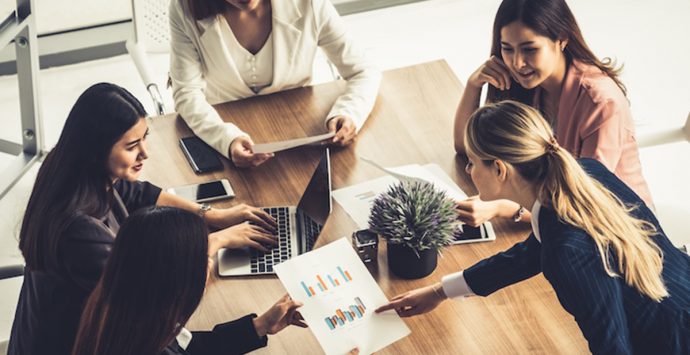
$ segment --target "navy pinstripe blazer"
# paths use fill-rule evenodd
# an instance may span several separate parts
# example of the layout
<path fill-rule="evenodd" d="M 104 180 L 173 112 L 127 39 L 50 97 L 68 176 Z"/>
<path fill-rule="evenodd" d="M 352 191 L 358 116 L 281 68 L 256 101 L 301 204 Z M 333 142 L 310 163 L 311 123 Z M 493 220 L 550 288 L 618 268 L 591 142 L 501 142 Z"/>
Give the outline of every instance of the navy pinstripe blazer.
<path fill-rule="evenodd" d="M 673 246 L 666 236 L 654 215 L 639 197 L 620 180 L 600 163 L 591 159 L 580 159 L 579 163 L 591 177 L 596 179 L 628 205 L 638 205 L 634 215 L 655 225 L 660 234 L 653 239 L 663 252 L 663 269 L 662 276 L 670 296 L 657 303 L 630 287 L 619 277 L 611 277 L 606 273 L 598 251 L 592 238 L 579 228 L 560 222 L 554 211 L 542 206 L 539 216 L 541 243 L 532 234 L 524 241 L 503 252 L 479 262 L 464 271 L 464 277 L 475 294 L 485 296 L 495 291 L 543 272 L 555 291 L 561 304 L 575 319 L 588 342 L 590 350 L 595 354 L 690 354 L 690 257 Z"/>

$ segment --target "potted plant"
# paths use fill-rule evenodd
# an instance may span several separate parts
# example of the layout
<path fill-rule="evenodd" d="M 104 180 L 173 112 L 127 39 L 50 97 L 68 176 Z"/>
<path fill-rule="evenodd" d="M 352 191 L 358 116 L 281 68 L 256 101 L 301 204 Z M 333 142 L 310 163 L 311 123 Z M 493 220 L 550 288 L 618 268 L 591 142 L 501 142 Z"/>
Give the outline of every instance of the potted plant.
<path fill-rule="evenodd" d="M 452 242 L 454 233 L 457 227 L 457 215 L 455 211 L 455 204 L 446 194 L 427 182 L 401 182 L 390 187 L 388 191 L 380 195 L 374 200 L 369 220 L 369 228 L 386 239 L 389 269 L 399 277 L 410 279 L 419 278 L 429 275 L 436 268 L 439 251 Z"/>

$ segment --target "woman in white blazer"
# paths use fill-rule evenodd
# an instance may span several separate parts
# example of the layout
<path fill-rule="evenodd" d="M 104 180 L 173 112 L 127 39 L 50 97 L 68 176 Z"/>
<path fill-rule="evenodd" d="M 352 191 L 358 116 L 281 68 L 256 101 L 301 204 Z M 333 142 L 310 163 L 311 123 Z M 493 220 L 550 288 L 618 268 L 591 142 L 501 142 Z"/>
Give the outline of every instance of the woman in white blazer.
<path fill-rule="evenodd" d="M 257 166 L 273 154 L 253 154 L 251 138 L 237 126 L 223 121 L 211 105 L 308 85 L 312 80 L 313 64 L 317 46 L 322 49 L 348 84 L 344 92 L 337 100 L 324 120 L 328 130 L 337 132 L 332 143 L 345 145 L 351 142 L 361 128 L 372 109 L 376 98 L 380 81 L 380 74 L 348 35 L 342 20 L 329 0 L 172 0 L 170 7 L 171 47 L 171 78 L 176 111 L 180 114 L 195 134 L 239 166 Z"/>

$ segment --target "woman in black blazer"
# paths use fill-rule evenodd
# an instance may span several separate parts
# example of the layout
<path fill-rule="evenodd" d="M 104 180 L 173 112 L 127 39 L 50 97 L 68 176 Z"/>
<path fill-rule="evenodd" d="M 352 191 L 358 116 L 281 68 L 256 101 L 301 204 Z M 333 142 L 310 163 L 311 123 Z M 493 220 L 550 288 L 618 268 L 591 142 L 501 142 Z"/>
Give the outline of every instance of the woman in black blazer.
<path fill-rule="evenodd" d="M 26 270 L 9 343 L 9 355 L 65 355 L 70 354 L 83 304 L 98 280 L 119 227 L 131 212 L 146 206 L 159 205 L 175 206 L 191 211 L 202 213 L 207 224 L 220 229 L 208 236 L 209 252 L 213 253 L 221 247 L 264 247 L 257 242 L 276 244 L 270 231 L 275 222 L 260 209 L 242 205 L 227 209 L 201 209 L 200 205 L 165 192 L 150 183 L 136 181 L 148 155 L 145 142 L 148 132 L 145 110 L 139 101 L 124 89 L 113 84 L 101 83 L 88 88 L 79 98 L 70 112 L 59 140 L 41 165 L 24 217 L 19 237 L 19 246 L 26 261 Z M 242 223 L 247 219 L 259 223 L 264 228 Z"/>
<path fill-rule="evenodd" d="M 190 332 L 183 328 L 202 298 L 210 270 L 210 262 L 207 258 L 208 246 L 206 235 L 208 231 L 202 219 L 195 214 L 171 207 L 155 207 L 141 210 L 131 216 L 120 229 L 111 254 L 100 280 L 85 305 L 72 355 L 130 355 L 189 354 L 194 355 L 217 354 L 242 354 L 266 345 L 268 334 L 274 334 L 291 324 L 306 327 L 297 309 L 301 304 L 285 296 L 265 313 L 258 317 L 252 314 L 227 323 L 216 325 L 212 331 L 200 332 Z"/>
<path fill-rule="evenodd" d="M 690 354 L 690 258 L 672 245 L 652 212 L 634 192 L 600 163 L 591 159 L 576 160 L 558 144 L 549 125 L 534 108 L 511 101 L 505 101 L 479 108 L 469 120 L 465 140 L 469 161 L 467 169 L 482 198 L 488 200 L 506 198 L 532 208 L 532 233 L 525 241 L 458 273 L 445 276 L 440 283 L 399 295 L 376 312 L 394 309 L 404 317 L 429 312 L 447 298 L 475 295 L 487 296 L 495 291 L 543 272 L 555 291 L 562 306 L 573 315 L 589 344 L 590 350 L 596 354 L 628 354 L 635 353 Z"/>

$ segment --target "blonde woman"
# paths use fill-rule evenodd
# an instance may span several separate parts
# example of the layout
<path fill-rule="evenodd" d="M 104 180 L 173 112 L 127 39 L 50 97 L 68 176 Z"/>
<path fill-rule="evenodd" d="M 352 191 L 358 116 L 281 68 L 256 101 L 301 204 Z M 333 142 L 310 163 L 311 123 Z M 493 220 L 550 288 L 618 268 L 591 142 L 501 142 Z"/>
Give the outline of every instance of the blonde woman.
<path fill-rule="evenodd" d="M 481 199 L 509 199 L 531 208 L 533 233 L 524 241 L 501 253 L 481 261 L 468 269 L 444 277 L 441 282 L 396 296 L 390 303 L 379 308 L 377 312 L 394 309 L 404 317 L 429 312 L 446 299 L 474 295 L 486 296 L 502 288 L 529 278 L 542 272 L 554 289 L 562 306 L 573 315 L 589 344 L 590 350 L 596 354 L 660 353 L 667 354 L 690 353 L 690 257 L 676 249 L 667 238 L 652 212 L 639 196 L 598 161 L 591 159 L 576 160 L 558 144 L 549 125 L 534 108 L 512 101 L 506 101 L 481 107 L 469 119 L 464 142 L 469 160 L 467 170 L 480 193 Z"/>

